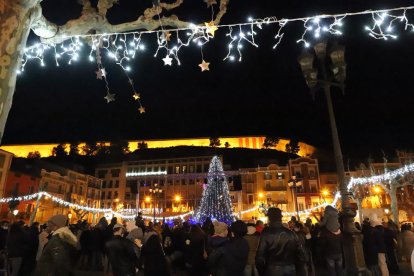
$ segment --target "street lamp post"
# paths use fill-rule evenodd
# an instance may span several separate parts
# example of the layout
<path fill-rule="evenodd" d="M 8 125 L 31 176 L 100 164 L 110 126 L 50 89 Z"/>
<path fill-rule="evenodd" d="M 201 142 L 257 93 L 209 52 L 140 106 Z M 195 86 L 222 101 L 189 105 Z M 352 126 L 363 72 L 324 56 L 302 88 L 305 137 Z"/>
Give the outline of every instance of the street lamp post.
<path fill-rule="evenodd" d="M 335 160 L 339 181 L 339 187 L 341 195 L 342 203 L 343 229 L 345 242 L 344 241 L 345 262 L 349 273 L 353 274 L 368 273 L 365 264 L 362 248 L 362 239 L 361 234 L 355 227 L 354 221 L 355 213 L 351 208 L 350 203 L 350 196 L 345 179 L 345 173 L 342 154 L 331 96 L 331 86 L 339 87 L 344 93 L 344 82 L 346 78 L 345 47 L 336 43 L 329 48 L 329 57 L 327 57 L 327 42 L 321 41 L 314 46 L 314 50 L 316 55 L 316 69 L 314 66 L 314 54 L 306 53 L 302 54 L 299 58 L 299 62 L 304 76 L 307 83 L 313 93 L 319 89 L 323 89 L 326 99 L 328 108 Z M 320 71 L 321 78 L 318 78 L 318 68 Z M 329 65 L 330 71 L 326 70 Z"/>
<path fill-rule="evenodd" d="M 149 192 L 153 194 L 154 201 L 153 204 L 153 210 L 154 208 L 153 216 L 154 224 L 155 222 L 156 215 L 156 211 L 155 207 L 157 202 L 157 196 L 162 193 L 162 189 L 160 189 L 158 188 L 158 184 L 154 184 L 154 188 L 149 189 Z"/>
<path fill-rule="evenodd" d="M 288 181 L 288 185 L 292 190 L 293 198 L 294 196 L 295 208 L 296 212 L 298 221 L 300 221 L 299 210 L 298 206 L 297 193 L 297 188 L 302 186 L 302 182 L 300 180 L 296 179 L 296 176 L 292 176 L 292 178 Z"/>

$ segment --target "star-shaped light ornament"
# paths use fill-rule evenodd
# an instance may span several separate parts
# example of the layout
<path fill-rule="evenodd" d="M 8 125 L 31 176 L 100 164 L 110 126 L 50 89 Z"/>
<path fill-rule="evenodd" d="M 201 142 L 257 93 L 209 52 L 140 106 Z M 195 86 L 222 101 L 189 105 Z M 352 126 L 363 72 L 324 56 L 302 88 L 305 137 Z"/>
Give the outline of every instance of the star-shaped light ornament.
<path fill-rule="evenodd" d="M 209 35 L 210 34 L 213 38 L 215 34 L 216 33 L 214 32 L 218 30 L 218 28 L 214 23 L 212 20 L 211 22 L 207 22 L 205 23 L 206 31 Z"/>
<path fill-rule="evenodd" d="M 145 112 L 145 108 L 146 107 L 140 106 L 138 110 L 139 110 L 140 114 L 146 113 Z"/>
<path fill-rule="evenodd" d="M 107 104 L 108 103 L 115 101 L 115 94 L 112 94 L 108 92 L 106 96 L 103 98 L 107 100 Z"/>
<path fill-rule="evenodd" d="M 205 61 L 206 60 L 202 60 L 202 63 L 198 65 L 201 69 L 202 72 L 207 71 L 209 71 L 209 67 L 210 63 Z"/>
<path fill-rule="evenodd" d="M 133 94 L 133 98 L 136 100 L 139 100 L 140 98 L 140 94 L 136 92 Z"/>
<path fill-rule="evenodd" d="M 168 54 L 164 59 L 163 57 L 164 65 L 166 65 L 172 66 L 172 59 Z"/>
<path fill-rule="evenodd" d="M 212 5 L 216 5 L 217 3 L 217 1 L 215 0 L 205 0 L 203 1 L 207 4 L 207 8 L 211 7 Z"/>

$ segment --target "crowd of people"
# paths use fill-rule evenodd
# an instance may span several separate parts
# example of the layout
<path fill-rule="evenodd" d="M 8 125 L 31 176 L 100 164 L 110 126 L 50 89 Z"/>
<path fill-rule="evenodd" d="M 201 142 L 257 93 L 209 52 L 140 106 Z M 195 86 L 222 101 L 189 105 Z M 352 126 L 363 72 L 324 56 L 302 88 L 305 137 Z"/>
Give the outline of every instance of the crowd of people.
<path fill-rule="evenodd" d="M 328 206 L 322 219 L 314 225 L 309 218 L 304 224 L 294 217 L 287 223 L 282 223 L 282 211 L 277 208 L 269 208 L 267 213 L 268 221 L 266 225 L 260 221 L 248 223 L 238 220 L 229 225 L 225 223 L 208 219 L 202 224 L 192 223 L 188 221 L 175 220 L 172 224 L 145 222 L 140 215 L 133 221 L 119 223 L 115 217 L 109 222 L 103 217 L 94 227 L 85 221 L 70 226 L 65 215 L 56 215 L 50 218 L 46 225 L 35 224 L 26 227 L 23 222 L 8 223 L 3 221 L 0 230 L 0 247 L 2 254 L 0 266 L 4 275 L 64 276 L 68 275 L 81 276 L 107 275 L 122 276 L 207 275 L 219 276 L 298 275 L 321 275 L 322 270 L 327 275 L 344 275 L 343 240 L 337 209 Z M 361 231 L 364 236 L 363 247 L 367 266 L 374 275 L 387 275 L 394 273 L 399 273 L 397 253 L 410 261 L 414 245 L 414 234 L 407 225 L 403 225 L 400 231 L 391 221 L 384 225 L 378 220 L 372 219 L 363 221 Z M 403 245 L 400 249 L 397 244 Z"/>

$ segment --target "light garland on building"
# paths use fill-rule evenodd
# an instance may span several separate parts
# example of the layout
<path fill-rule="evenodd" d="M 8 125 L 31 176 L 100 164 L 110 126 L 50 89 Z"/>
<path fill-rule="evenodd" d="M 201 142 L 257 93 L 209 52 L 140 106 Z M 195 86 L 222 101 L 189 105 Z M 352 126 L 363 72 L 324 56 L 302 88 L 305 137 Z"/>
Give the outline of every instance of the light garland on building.
<path fill-rule="evenodd" d="M 142 42 L 142 35 L 157 34 L 157 48 L 154 55 L 155 58 L 162 51 L 162 59 L 165 66 L 171 66 L 175 63 L 181 65 L 179 54 L 180 50 L 193 44 L 201 48 L 213 39 L 217 30 L 222 29 L 228 29 L 226 36 L 229 41 L 227 45 L 228 51 L 223 60 L 242 61 L 242 50 L 245 44 L 249 44 L 255 47 L 259 47 L 255 39 L 258 30 L 262 30 L 264 25 L 278 25 L 273 48 L 276 49 L 284 37 L 284 28 L 288 23 L 303 22 L 303 31 L 296 42 L 302 44 L 306 47 L 310 47 L 313 40 L 317 40 L 330 35 L 339 36 L 343 34 L 342 27 L 344 22 L 347 17 L 363 15 L 370 15 L 372 23 L 364 27 L 368 35 L 376 39 L 384 40 L 397 38 L 396 29 L 400 27 L 405 30 L 414 30 L 414 24 L 410 23 L 406 14 L 408 10 L 413 10 L 414 6 L 407 6 L 390 9 L 372 10 L 351 13 L 331 14 L 325 14 L 307 17 L 280 19 L 276 17 L 268 17 L 260 19 L 249 18 L 246 22 L 231 24 L 216 25 L 212 22 L 207 22 L 202 25 L 189 24 L 187 28 L 166 29 L 161 25 L 161 30 L 143 31 L 134 31 L 121 33 L 92 34 L 69 37 L 63 42 L 59 44 L 51 44 L 37 43 L 24 49 L 23 61 L 18 73 L 22 73 L 28 61 L 33 60 L 38 60 L 41 66 L 46 66 L 45 57 L 46 53 L 52 53 L 57 67 L 61 64 L 63 57 L 67 58 L 66 64 L 70 65 L 82 58 L 82 52 L 86 44 L 91 46 L 88 57 L 89 61 L 98 63 L 97 77 L 105 81 L 107 95 L 103 98 L 109 103 L 115 100 L 115 94 L 110 92 L 109 86 L 102 60 L 104 56 L 119 65 L 125 74 L 131 87 L 134 99 L 139 103 L 139 112 L 144 114 L 145 108 L 141 105 L 140 97 L 128 73 L 132 70 L 131 63 L 138 54 L 145 53 L 146 47 Z M 201 72 L 207 71 L 210 63 L 205 61 L 202 54 Z"/>
<path fill-rule="evenodd" d="M 382 183 L 388 183 L 396 178 L 404 176 L 406 174 L 414 172 L 414 163 L 406 165 L 404 167 L 397 169 L 393 171 L 390 171 L 380 175 L 376 175 L 369 177 L 351 178 L 349 183 L 348 186 L 348 190 L 353 190 L 356 186 L 361 185 L 373 184 Z"/>
<path fill-rule="evenodd" d="M 128 215 L 122 214 L 123 210 L 115 211 L 109 208 L 94 208 L 66 201 L 47 192 L 39 192 L 32 194 L 23 196 L 3 198 L 0 198 L 0 203 L 7 203 L 13 201 L 28 201 L 33 200 L 39 197 L 41 198 L 44 197 L 67 207 L 73 208 L 93 213 L 97 213 L 108 214 L 119 217 L 125 219 L 135 219 L 137 215 Z M 334 199 L 333 203 L 329 204 L 325 203 L 306 210 L 300 211 L 299 214 L 309 214 L 314 211 L 318 209 L 323 208 L 329 205 L 335 206 L 340 197 L 339 191 L 337 192 Z M 183 219 L 186 217 L 194 214 L 194 211 L 190 211 L 183 214 L 171 216 L 164 217 L 156 216 L 155 219 L 158 220 L 165 220 Z M 249 209 L 241 211 L 240 213 L 235 213 L 232 215 L 236 216 L 239 214 L 243 215 L 244 214 L 258 210 L 258 207 L 254 207 Z M 296 212 L 283 212 L 283 215 L 287 216 L 296 215 Z M 148 219 L 150 220 L 154 218 L 153 216 L 143 215 L 143 219 Z"/>

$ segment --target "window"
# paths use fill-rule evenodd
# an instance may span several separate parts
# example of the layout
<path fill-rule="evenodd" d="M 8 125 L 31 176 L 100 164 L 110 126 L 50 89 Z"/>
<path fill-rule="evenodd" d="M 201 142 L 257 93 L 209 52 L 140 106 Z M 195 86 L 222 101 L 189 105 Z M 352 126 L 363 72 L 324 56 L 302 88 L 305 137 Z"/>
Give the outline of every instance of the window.
<path fill-rule="evenodd" d="M 265 180 L 271 180 L 272 179 L 271 174 L 270 172 L 265 172 L 264 177 Z"/>
<path fill-rule="evenodd" d="M 97 174 L 97 177 L 100 178 L 105 178 L 107 171 L 108 170 L 99 170 Z"/>
<path fill-rule="evenodd" d="M 179 174 L 180 172 L 180 167 L 179 166 L 175 166 L 175 174 Z"/>
<path fill-rule="evenodd" d="M 82 195 L 83 193 L 83 188 L 81 185 L 79 188 L 79 194 Z"/>
<path fill-rule="evenodd" d="M 191 165 L 189 167 L 189 173 L 194 173 L 194 167 L 195 166 Z"/>
<path fill-rule="evenodd" d="M 102 181 L 102 188 L 106 188 L 106 181 L 104 181 L 106 180 Z"/>
<path fill-rule="evenodd" d="M 181 180 L 181 185 L 186 185 L 186 180 L 184 179 Z"/>
<path fill-rule="evenodd" d="M 115 180 L 115 188 L 118 188 L 119 186 L 119 180 Z"/>
<path fill-rule="evenodd" d="M 315 171 L 314 170 L 310 170 L 309 173 L 310 178 L 315 178 Z"/>
<path fill-rule="evenodd" d="M 101 199 L 105 199 L 105 192 L 103 192 L 105 191 L 101 192 Z"/>
<path fill-rule="evenodd" d="M 62 194 L 62 187 L 63 186 L 59 185 L 58 190 L 58 194 Z"/>
<path fill-rule="evenodd" d="M 304 209 L 304 204 L 302 203 L 298 203 L 298 207 L 299 211 L 303 211 Z"/>
<path fill-rule="evenodd" d="M 113 181 L 111 180 L 110 179 L 108 186 L 108 188 L 112 188 Z"/>
<path fill-rule="evenodd" d="M 197 165 L 196 171 L 197 173 L 201 173 L 202 171 L 202 166 L 201 165 Z"/>
<path fill-rule="evenodd" d="M 311 187 L 311 193 L 317 193 L 318 191 L 317 184 L 311 184 L 310 187 L 311 185 L 310 189 Z"/>
<path fill-rule="evenodd" d="M 279 172 L 278 174 L 277 172 L 277 178 L 280 179 L 284 179 L 284 177 L 285 179 L 284 174 Z"/>
<path fill-rule="evenodd" d="M 249 194 L 247 195 L 248 203 L 249 204 L 253 204 L 253 194 Z"/>
<path fill-rule="evenodd" d="M 112 193 L 110 190 L 107 195 L 107 199 L 111 199 L 112 197 Z"/>
<path fill-rule="evenodd" d="M 120 171 L 120 169 L 112 169 L 111 172 L 112 177 L 119 177 Z"/>
<path fill-rule="evenodd" d="M 173 167 L 172 166 L 168 166 L 167 174 L 168 173 L 169 174 L 173 174 Z"/>
<path fill-rule="evenodd" d="M 118 192 L 116 190 L 114 193 L 114 198 L 118 198 Z"/>
<path fill-rule="evenodd" d="M 130 193 L 126 193 L 125 196 L 126 201 L 127 200 L 131 198 L 131 194 Z"/>
<path fill-rule="evenodd" d="M 183 174 L 186 173 L 187 166 L 185 165 L 183 165 L 182 168 L 182 172 Z"/>

